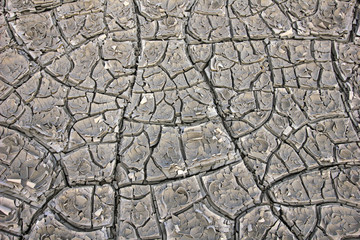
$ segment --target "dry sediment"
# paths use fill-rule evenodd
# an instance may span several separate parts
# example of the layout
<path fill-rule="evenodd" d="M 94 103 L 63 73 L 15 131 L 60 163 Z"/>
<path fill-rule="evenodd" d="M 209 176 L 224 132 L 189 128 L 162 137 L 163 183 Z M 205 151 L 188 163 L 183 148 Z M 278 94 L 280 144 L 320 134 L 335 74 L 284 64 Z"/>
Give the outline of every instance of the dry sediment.
<path fill-rule="evenodd" d="M 160 1 L 146 0 L 2 0 L 0 18 L 0 239 L 360 239 L 360 233 L 360 107 L 360 55 L 359 0 L 164 0 Z"/>

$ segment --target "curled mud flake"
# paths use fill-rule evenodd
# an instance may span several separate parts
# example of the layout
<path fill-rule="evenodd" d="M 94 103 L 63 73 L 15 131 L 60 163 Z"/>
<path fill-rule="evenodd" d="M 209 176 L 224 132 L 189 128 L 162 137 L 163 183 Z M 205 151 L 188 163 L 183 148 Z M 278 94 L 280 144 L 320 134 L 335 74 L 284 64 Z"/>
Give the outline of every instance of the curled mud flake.
<path fill-rule="evenodd" d="M 296 66 L 295 69 L 295 73 L 298 78 L 298 83 L 299 81 L 300 86 L 306 88 L 306 87 L 311 88 L 316 88 L 318 84 L 318 79 L 321 69 L 320 71 L 320 66 L 318 66 L 314 63 L 307 63 L 309 64 L 304 64 Z"/>
<path fill-rule="evenodd" d="M 42 138 L 47 140 L 47 144 L 57 152 L 63 151 L 68 140 L 67 139 L 66 129 L 70 121 L 70 117 L 67 114 L 64 109 L 58 106 L 56 106 L 48 111 L 44 111 L 33 114 L 31 125 L 29 129 L 31 132 L 35 130 L 36 135 L 41 136 Z M 24 127 L 28 128 L 27 126 Z"/>
<path fill-rule="evenodd" d="M 163 57 L 164 54 L 167 46 L 167 42 L 161 41 L 144 41 L 143 44 L 143 49 L 140 58 L 139 67 L 146 67 L 153 66 L 159 63 L 159 62 Z"/>
<path fill-rule="evenodd" d="M 230 220 L 218 215 L 210 209 L 203 203 L 196 203 L 193 207 L 180 214 L 174 215 L 168 220 L 164 223 L 165 225 L 167 237 L 177 239 L 177 238 L 198 239 L 226 239 L 230 238 L 234 233 L 232 232 L 234 223 Z"/>
<path fill-rule="evenodd" d="M 241 239 L 261 239 L 262 237 L 266 237 L 267 233 L 278 220 L 272 213 L 269 206 L 260 206 L 262 207 L 257 207 L 249 212 L 239 219 L 239 235 Z"/>
<path fill-rule="evenodd" d="M 336 47 L 337 54 L 339 59 L 345 62 L 350 63 L 359 63 L 360 61 L 359 46 L 354 44 L 347 44 L 339 43 L 335 45 Z"/>
<path fill-rule="evenodd" d="M 18 134 L 12 134 L 8 135 L 4 135 L 0 140 L 1 158 L 1 162 L 5 164 L 10 165 L 12 162 L 22 150 L 23 145 L 24 147 L 24 142 L 20 137 Z"/>
<path fill-rule="evenodd" d="M 301 104 L 306 103 L 307 107 L 306 108 L 308 114 L 313 118 L 318 118 L 327 114 L 331 114 L 344 115 L 344 108 L 340 93 L 336 91 L 329 90 L 319 91 L 308 91 L 300 90 L 298 91 L 294 91 L 296 96 Z"/>
<path fill-rule="evenodd" d="M 16 90 L 24 101 L 27 103 L 31 102 L 35 97 L 38 92 L 38 90 L 40 83 L 41 76 L 40 72 L 36 73 L 28 80 L 28 81 L 24 83 Z M 3 88 L 1 87 L 0 87 L 1 90 Z M 6 89 L 5 87 L 4 91 Z M 0 95 L 1 97 L 1 93 Z"/>
<path fill-rule="evenodd" d="M 352 167 L 349 167 L 342 169 L 339 171 L 334 171 L 332 172 L 332 176 L 334 179 L 335 184 L 336 188 L 339 198 L 347 202 L 355 203 L 356 205 L 360 198 L 360 192 L 359 188 L 360 184 L 359 176 L 360 172 L 359 167 L 355 166 Z"/>
<path fill-rule="evenodd" d="M 285 6 L 286 6 L 287 11 L 294 17 L 298 19 L 302 19 L 313 15 L 316 13 L 317 7 L 319 1 L 317 0 L 309 0 L 311 1 L 306 0 L 302 0 L 298 1 L 294 0 L 289 0 L 291 1 L 286 1 L 282 4 Z"/>
<path fill-rule="evenodd" d="M 47 196 L 51 195 L 57 188 L 56 182 L 56 178 L 62 179 L 57 172 L 59 169 L 54 163 L 53 157 L 38 143 L 34 141 L 30 141 L 14 131 L 5 128 L 1 128 L 1 149 L 3 150 L 2 154 L 6 154 L 6 157 L 2 156 L 2 161 L 0 161 L 8 167 L 1 169 L 0 180 L 2 184 L 1 193 L 9 194 L 14 196 L 19 199 L 22 199 L 36 207 L 41 207 Z"/>
<path fill-rule="evenodd" d="M 123 142 L 119 150 L 121 155 L 121 161 L 129 167 L 134 168 L 141 170 L 144 166 L 145 161 L 150 157 L 150 152 L 149 141 L 145 134 L 140 134 L 142 135 L 137 136 L 134 138 L 130 138 L 124 137 Z M 131 145 L 125 144 L 130 141 L 131 141 Z"/>
<path fill-rule="evenodd" d="M 92 42 L 90 42 L 87 44 L 82 46 L 71 53 L 70 56 L 74 64 L 74 66 L 72 70 L 69 75 L 69 80 L 74 84 L 78 84 L 82 82 L 90 75 L 91 71 L 91 70 L 96 63 L 98 58 L 98 50 L 96 44 Z"/>
<path fill-rule="evenodd" d="M 74 99 L 69 99 L 68 102 L 67 102 L 70 113 L 76 118 L 74 119 L 79 119 L 87 116 L 87 115 L 89 111 L 89 107 L 88 100 L 86 96 L 80 96 L 82 97 L 72 98 Z"/>
<path fill-rule="evenodd" d="M 233 39 L 238 41 L 242 41 L 247 40 L 249 39 L 246 28 L 246 26 L 245 22 L 236 18 L 230 20 L 231 24 L 232 27 L 231 27 L 233 35 Z"/>
<path fill-rule="evenodd" d="M 0 35 L 3 37 L 0 40 L 0 49 L 2 49 L 9 45 L 11 41 L 11 37 L 10 32 L 6 24 L 4 15 L 2 13 L 0 16 Z"/>
<path fill-rule="evenodd" d="M 309 236 L 316 226 L 316 222 L 317 218 L 316 213 L 316 207 L 314 206 L 295 207 L 291 207 L 281 206 L 280 208 L 283 213 L 284 218 L 287 223 L 291 226 L 291 230 L 299 236 L 305 238 Z"/>
<path fill-rule="evenodd" d="M 295 179 L 286 179 L 285 181 L 277 183 L 272 189 L 271 193 L 274 198 L 277 202 L 283 203 L 296 204 L 313 204 L 320 203 L 326 201 L 336 201 L 336 196 L 332 181 L 332 176 L 337 171 L 335 168 L 331 171 L 327 170 L 323 171 L 306 172 L 295 177 Z"/>
<path fill-rule="evenodd" d="M 26 44 L 27 47 L 31 52 L 34 57 L 39 57 L 41 54 L 41 52 L 54 51 L 60 51 L 60 49 L 64 47 L 62 42 L 60 38 L 60 34 L 58 33 L 52 20 L 50 12 L 40 13 L 30 15 L 26 15 L 22 16 L 12 24 L 16 32 L 19 36 Z"/>
<path fill-rule="evenodd" d="M 319 1 L 316 5 L 317 10 L 315 14 L 312 15 L 297 22 L 298 28 L 298 34 L 304 36 L 314 35 L 319 36 L 325 36 L 336 37 L 340 39 L 345 39 L 348 35 L 351 30 L 351 26 L 354 12 L 353 9 L 355 5 L 355 1 L 345 1 L 334 0 L 326 2 Z"/>
<path fill-rule="evenodd" d="M 220 16 L 209 16 L 210 23 L 212 27 L 212 31 L 210 35 L 210 40 L 213 41 L 222 41 L 230 39 L 231 35 L 230 34 L 230 23 L 228 18 Z"/>
<path fill-rule="evenodd" d="M 234 169 L 227 168 L 216 172 L 212 174 L 203 177 L 204 184 L 212 200 L 220 209 L 224 211 L 228 214 L 233 217 L 242 210 L 252 206 L 260 200 L 260 190 L 256 187 L 254 187 L 255 182 L 252 178 L 251 173 L 247 171 L 243 163 L 239 163 L 241 164 L 236 165 Z"/>
<path fill-rule="evenodd" d="M 215 0 L 211 1 L 201 0 L 202 1 L 198 1 L 195 6 L 195 12 L 202 14 L 217 15 L 221 16 L 225 16 L 226 14 L 226 1 L 224 0 Z"/>
<path fill-rule="evenodd" d="M 16 95 L 15 94 L 11 94 L 7 99 L 0 104 L 0 122 L 7 123 L 13 123 L 22 115 L 24 111 L 24 107 L 22 103 L 20 98 Z"/>
<path fill-rule="evenodd" d="M 199 70 L 203 70 L 203 69 L 211 57 L 212 53 L 211 45 L 209 44 L 201 44 L 197 45 L 191 45 L 188 47 L 189 53 L 190 56 L 192 60 L 198 68 Z"/>
<path fill-rule="evenodd" d="M 182 19 L 169 16 L 158 21 L 158 26 L 159 28 L 155 36 L 159 39 L 183 39 L 185 36 L 185 28 L 186 22 Z"/>
<path fill-rule="evenodd" d="M 313 57 L 311 53 L 311 42 L 307 40 L 302 41 L 300 42 L 292 40 L 286 41 L 288 42 L 282 41 L 279 46 L 280 47 L 286 48 L 290 51 L 289 53 L 291 62 L 295 64 L 296 63 L 312 61 Z M 280 45 L 283 44 L 285 45 Z"/>
<path fill-rule="evenodd" d="M 283 113 L 287 115 L 291 120 L 293 124 L 294 127 L 296 128 L 300 126 L 304 123 L 308 121 L 306 116 L 304 113 L 296 103 L 292 97 L 293 96 L 286 91 L 286 90 L 282 89 L 278 89 L 276 92 L 276 103 L 275 108 L 279 113 Z"/>
<path fill-rule="evenodd" d="M 27 217 L 32 215 L 36 212 L 37 208 L 33 207 L 26 203 L 16 199 L 16 200 L 5 197 L 0 197 L 0 229 L 8 231 L 15 234 L 20 234 L 29 229 L 31 222 L 31 218 Z"/>
<path fill-rule="evenodd" d="M 91 13 L 86 16 L 85 22 L 83 26 L 82 33 L 86 38 L 89 38 L 95 35 L 102 33 L 105 27 L 105 25 L 103 22 L 103 13 Z"/>
<path fill-rule="evenodd" d="M 17 84 L 21 81 L 21 79 L 29 73 L 30 68 L 28 60 L 22 55 L 17 52 L 17 51 L 9 49 L 10 50 L 5 51 L 0 54 L 0 78 L 4 81 L 10 84 L 16 85 Z"/>
<path fill-rule="evenodd" d="M 104 15 L 102 12 L 104 7 L 102 1 L 93 1 L 87 0 L 87 1 L 68 3 L 63 4 L 62 6 L 57 8 L 55 14 L 60 28 L 63 34 L 66 38 L 69 43 L 73 45 L 78 45 L 86 41 L 86 39 L 102 33 L 105 28 L 104 19 Z"/>
<path fill-rule="evenodd" d="M 124 76 L 113 80 L 106 88 L 106 93 L 117 95 L 122 95 L 124 98 L 129 99 L 129 88 L 134 81 L 135 77 L 136 76 Z"/>
<path fill-rule="evenodd" d="M 65 55 L 59 58 L 55 58 L 50 64 L 47 68 L 51 73 L 51 74 L 55 76 L 59 79 L 64 82 L 68 81 L 67 78 L 68 75 L 73 68 L 72 63 L 70 58 Z"/>
<path fill-rule="evenodd" d="M 129 29 L 135 28 L 136 17 L 135 13 L 134 2 L 129 0 L 127 1 L 121 1 L 111 0 L 107 2 L 107 9 L 106 14 L 110 17 L 106 20 L 109 26 L 114 26 L 115 29 L 119 28 L 115 25 L 120 25 L 122 28 Z M 110 24 L 113 20 L 116 24 Z"/>
<path fill-rule="evenodd" d="M 89 186 L 84 187 L 78 187 L 65 189 L 60 192 L 49 204 L 50 207 L 59 214 L 66 219 L 69 223 L 81 228 L 91 228 L 91 222 L 92 218 L 91 214 L 92 208 L 91 209 L 92 201 L 93 187 Z"/>
<path fill-rule="evenodd" d="M 183 158 L 181 154 L 180 147 L 179 134 L 177 130 L 171 127 L 164 127 L 162 130 L 160 141 L 154 150 L 152 155 L 153 159 L 161 168 L 164 173 L 169 177 L 173 176 L 174 178 L 177 174 L 177 170 L 185 168 L 185 164 Z"/>
<path fill-rule="evenodd" d="M 120 201 L 119 221 L 119 226 L 120 236 L 124 236 L 130 233 L 129 230 L 125 231 L 121 228 L 125 228 L 128 222 L 137 229 L 137 231 L 141 238 L 156 238 L 160 237 L 160 230 L 158 225 L 154 208 L 152 204 L 152 197 L 149 193 L 149 188 L 142 186 L 133 186 L 121 189 L 121 195 L 126 195 L 126 198 L 121 198 Z M 125 194 L 128 190 L 130 194 Z"/>
<path fill-rule="evenodd" d="M 239 94 L 231 100 L 231 104 L 230 109 L 231 113 L 235 115 L 240 117 L 252 111 L 256 108 L 256 104 L 255 99 L 253 93 L 249 92 L 244 92 L 246 93 Z"/>
<path fill-rule="evenodd" d="M 265 60 L 265 51 L 264 44 L 260 41 L 251 41 L 253 42 L 247 41 L 243 41 L 245 42 L 239 42 L 235 43 L 235 47 L 236 49 L 239 53 L 239 57 L 241 61 L 241 63 L 245 64 L 259 62 Z"/>
<path fill-rule="evenodd" d="M 134 44 L 131 42 L 116 42 L 112 40 L 108 39 L 104 41 L 104 44 L 102 48 L 103 56 L 106 60 L 110 60 L 113 59 L 117 60 L 121 63 L 123 67 L 128 68 L 134 66 L 135 62 L 134 48 Z"/>
<path fill-rule="evenodd" d="M 85 38 L 80 34 L 81 28 L 81 26 L 85 24 L 86 16 L 77 16 L 67 19 L 63 19 L 60 23 L 59 21 L 59 26 L 63 29 L 63 33 L 67 39 L 70 44 L 75 45 L 79 44 L 84 41 L 85 41 Z"/>
<path fill-rule="evenodd" d="M 188 27 L 187 25 L 188 30 L 194 37 L 204 41 L 209 41 L 210 34 L 212 30 L 212 28 L 209 20 L 207 16 L 195 13 L 193 13 L 190 18 L 189 20 Z"/>
<path fill-rule="evenodd" d="M 95 116 L 93 117 L 86 118 L 84 119 L 79 121 L 74 124 L 74 130 L 76 130 L 81 136 L 87 140 L 89 140 L 93 139 L 96 141 L 98 141 L 103 137 L 110 132 L 109 126 L 105 123 L 104 122 L 103 117 Z"/>
<path fill-rule="evenodd" d="M 272 133 L 278 137 L 281 137 L 281 135 L 288 136 L 293 130 L 294 129 L 290 126 L 291 124 L 291 123 L 289 119 L 278 114 L 273 114 L 272 118 L 269 121 L 266 125 L 268 128 L 272 130 Z"/>
<path fill-rule="evenodd" d="M 61 0 L 30 0 L 32 1 L 24 0 L 11 0 L 6 3 L 6 9 L 7 9 L 12 13 L 11 17 L 15 14 L 19 15 L 25 13 L 31 12 L 32 13 L 40 12 L 42 11 L 51 9 L 60 5 Z"/>
<path fill-rule="evenodd" d="M 338 161 L 343 162 L 358 162 L 360 158 L 360 146 L 356 143 L 346 143 L 344 144 L 339 144 L 337 149 L 336 150 L 337 157 Z"/>
<path fill-rule="evenodd" d="M 210 64 L 210 70 L 216 72 L 223 71 L 229 69 L 234 66 L 235 62 L 230 60 L 223 56 L 216 55 L 216 56 L 211 59 Z"/>
<path fill-rule="evenodd" d="M 265 38 L 270 37 L 273 35 L 271 30 L 260 16 L 261 15 L 256 14 L 246 18 L 243 20 L 247 27 L 250 37 L 254 39 L 261 39 Z"/>
<path fill-rule="evenodd" d="M 156 1 L 152 0 L 141 0 L 139 1 L 140 5 L 140 12 L 146 16 L 147 18 L 154 19 L 158 19 L 162 17 L 166 16 L 166 6 L 167 0 Z"/>
<path fill-rule="evenodd" d="M 231 0 L 230 2 L 229 0 L 229 5 L 228 7 L 231 12 L 235 15 L 239 17 L 243 17 L 250 16 L 252 13 L 250 3 L 250 1 L 236 0 Z"/>
<path fill-rule="evenodd" d="M 201 192 L 200 187 L 195 177 L 191 177 L 185 179 L 176 181 L 176 182 L 165 184 L 157 185 L 153 187 L 154 192 L 159 211 L 160 218 L 164 219 L 165 218 L 185 208 L 203 197 L 203 193 Z"/>
<path fill-rule="evenodd" d="M 158 22 L 155 20 L 150 21 L 145 18 L 141 16 L 138 16 L 140 28 L 140 35 L 142 39 L 155 39 L 156 32 L 158 27 Z"/>
<path fill-rule="evenodd" d="M 321 216 L 320 227 L 325 230 L 326 234 L 334 238 L 337 238 L 345 236 L 355 236 L 359 234 L 360 224 L 360 214 L 359 210 L 347 206 L 343 206 L 336 204 L 332 205 L 328 205 L 321 208 Z"/>
<path fill-rule="evenodd" d="M 220 105 L 223 112 L 227 114 L 231 114 L 230 105 L 231 107 L 230 101 L 233 97 L 234 99 L 236 95 L 236 92 L 233 90 L 226 88 L 216 88 L 215 91 L 215 93 L 218 99 Z"/>
<path fill-rule="evenodd" d="M 133 122 L 125 120 L 122 127 L 121 131 L 123 135 L 129 137 L 139 135 L 143 132 L 144 128 L 144 124 L 136 122 Z"/>
<path fill-rule="evenodd" d="M 115 200 L 114 195 L 115 193 L 113 189 L 110 185 L 105 185 L 101 186 L 96 186 L 95 188 L 93 204 L 92 217 L 92 223 L 93 227 L 97 228 L 99 227 L 110 226 L 113 224 L 114 218 L 114 208 Z"/>
<path fill-rule="evenodd" d="M 311 42 L 307 40 L 301 41 L 301 42 L 293 40 L 288 40 L 290 41 L 282 41 L 279 46 L 279 48 L 283 48 L 283 50 L 288 50 L 289 59 L 293 64 L 305 62 L 309 62 L 314 60 L 312 53 L 311 44 Z M 282 56 L 285 57 L 285 55 Z"/>
<path fill-rule="evenodd" d="M 161 102 L 157 104 L 156 109 L 152 117 L 152 121 L 157 122 L 162 122 L 162 123 L 166 122 L 170 122 L 170 123 L 174 122 L 175 112 L 175 111 L 172 105 L 170 105 L 165 101 L 161 101 Z"/>
<path fill-rule="evenodd" d="M 21 211 L 18 208 L 20 204 L 17 200 L 13 200 L 5 197 L 0 197 L 0 229 L 4 229 L 13 233 L 21 234 L 21 227 L 20 220 L 18 215 L 18 211 Z"/>
<path fill-rule="evenodd" d="M 165 68 L 166 70 L 170 75 L 170 77 L 174 77 L 178 74 L 188 70 L 193 67 L 185 51 L 186 46 L 184 41 L 170 41 L 166 51 L 164 60 L 162 61 L 161 66 Z"/>
<path fill-rule="evenodd" d="M 147 177 L 146 180 L 149 181 L 158 181 L 166 179 L 166 177 L 161 168 L 156 165 L 155 164 L 152 158 L 151 157 L 146 166 L 146 173 Z"/>
<path fill-rule="evenodd" d="M 284 37 L 292 37 L 294 34 L 291 26 L 291 22 L 289 20 L 281 11 L 279 7 L 275 4 L 275 5 L 271 6 L 261 13 L 261 15 L 266 22 L 270 27 L 275 34 Z"/>
<path fill-rule="evenodd" d="M 288 53 L 288 45 L 286 41 L 271 41 L 268 50 L 269 48 L 269 54 L 271 57 L 272 64 L 274 68 L 281 68 L 288 67 L 292 66 L 289 54 Z M 305 52 L 300 50 L 298 53 L 303 60 L 304 56 L 308 56 L 307 51 Z"/>
<path fill-rule="evenodd" d="M 115 151 L 113 143 L 108 146 L 104 144 L 99 145 L 93 145 L 88 148 L 90 149 L 84 148 L 80 149 L 64 156 L 61 160 L 65 167 L 67 174 L 68 179 L 70 184 L 82 184 L 91 181 L 104 181 L 109 182 L 112 178 L 112 174 L 114 173 L 115 165 L 115 160 L 113 151 Z M 104 153 L 102 149 L 106 149 L 111 150 L 107 153 Z"/>
<path fill-rule="evenodd" d="M 28 235 L 25 236 L 26 239 L 42 239 L 61 238 L 65 238 L 77 240 L 84 239 L 88 240 L 93 239 L 107 239 L 109 236 L 108 230 L 104 228 L 99 230 L 89 231 L 76 231 L 72 229 L 67 227 L 66 224 L 62 223 L 58 219 L 49 209 L 45 209 L 45 212 L 37 220 L 32 227 Z"/>
<path fill-rule="evenodd" d="M 130 239 L 136 239 L 137 237 L 136 231 L 134 227 L 129 223 L 125 222 L 121 222 L 121 223 L 117 229 L 117 234 L 119 237 L 117 238 L 121 240 Z"/>
<path fill-rule="evenodd" d="M 147 94 L 133 94 L 129 105 L 126 110 L 126 115 L 130 117 L 135 120 L 148 121 L 149 121 L 151 117 L 155 110 L 156 98 L 155 100 L 154 94 L 150 93 L 145 93 Z"/>
<path fill-rule="evenodd" d="M 185 96 L 182 100 L 183 108 L 182 106 L 181 117 L 182 121 L 185 122 L 190 123 L 199 120 L 207 119 L 208 115 L 208 107 L 212 107 L 211 105 L 209 106 L 195 100 L 194 98 L 190 97 L 190 95 L 186 94 L 188 96 Z M 194 92 L 192 91 L 188 91 L 192 93 Z"/>
<path fill-rule="evenodd" d="M 209 122 L 211 123 L 201 125 L 194 127 L 185 127 L 183 131 L 182 137 L 186 158 L 185 162 L 186 162 L 189 172 L 192 173 L 203 171 L 239 160 L 241 158 L 235 152 L 235 148 L 231 141 L 224 128 L 216 122 Z"/>
<path fill-rule="evenodd" d="M 162 71 L 155 73 L 152 75 L 143 79 L 137 79 L 137 83 L 139 83 L 139 85 L 142 85 L 142 90 L 154 92 L 157 91 L 161 91 L 166 89 L 167 85 L 174 85 L 172 80 L 170 80 L 170 79 L 166 73 Z M 175 88 L 175 86 L 171 86 L 170 88 Z M 181 75 L 180 75 L 178 76 L 183 76 Z"/>
<path fill-rule="evenodd" d="M 113 162 L 114 160 L 115 162 L 116 156 L 115 150 L 116 148 L 116 144 L 112 144 L 108 143 L 106 144 L 92 145 L 90 146 L 90 150 L 92 153 L 93 159 L 96 163 L 104 168 L 108 166 L 108 164 Z"/>

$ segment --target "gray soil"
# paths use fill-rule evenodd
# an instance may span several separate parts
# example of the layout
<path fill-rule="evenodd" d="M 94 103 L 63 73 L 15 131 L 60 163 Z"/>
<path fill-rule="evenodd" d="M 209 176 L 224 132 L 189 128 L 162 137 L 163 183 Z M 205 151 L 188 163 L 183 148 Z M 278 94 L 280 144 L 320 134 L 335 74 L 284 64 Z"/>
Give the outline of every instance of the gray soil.
<path fill-rule="evenodd" d="M 360 239 L 360 54 L 359 1 L 352 0 L 68 0 L 0 0 L 0 240 L 115 239 L 240 239 Z"/>

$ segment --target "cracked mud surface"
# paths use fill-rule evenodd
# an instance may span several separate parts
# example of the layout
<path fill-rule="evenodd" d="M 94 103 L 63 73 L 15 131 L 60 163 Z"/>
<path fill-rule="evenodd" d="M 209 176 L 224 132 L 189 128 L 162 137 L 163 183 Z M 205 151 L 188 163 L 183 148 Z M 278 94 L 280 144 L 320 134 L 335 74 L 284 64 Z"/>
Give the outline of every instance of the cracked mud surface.
<path fill-rule="evenodd" d="M 360 53 L 359 2 L 355 0 L 138 0 L 2 0 L 0 18 L 0 239 L 273 239 L 360 239 L 360 142 L 359 138 L 360 116 Z"/>

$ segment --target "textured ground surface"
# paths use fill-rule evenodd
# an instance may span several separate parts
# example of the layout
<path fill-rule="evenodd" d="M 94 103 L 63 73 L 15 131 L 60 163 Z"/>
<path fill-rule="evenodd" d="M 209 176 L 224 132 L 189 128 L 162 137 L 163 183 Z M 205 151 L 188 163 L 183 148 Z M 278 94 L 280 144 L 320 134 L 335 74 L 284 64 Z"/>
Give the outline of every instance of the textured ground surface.
<path fill-rule="evenodd" d="M 75 2 L 66 0 L 1 0 L 0 26 L 0 239 L 309 239 L 360 239 L 360 147 L 359 142 L 360 104 L 360 36 L 358 3 L 354 0 L 161 0 L 87 0 Z"/>

